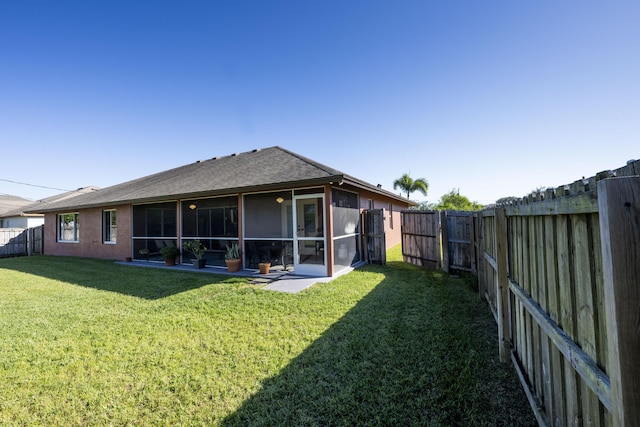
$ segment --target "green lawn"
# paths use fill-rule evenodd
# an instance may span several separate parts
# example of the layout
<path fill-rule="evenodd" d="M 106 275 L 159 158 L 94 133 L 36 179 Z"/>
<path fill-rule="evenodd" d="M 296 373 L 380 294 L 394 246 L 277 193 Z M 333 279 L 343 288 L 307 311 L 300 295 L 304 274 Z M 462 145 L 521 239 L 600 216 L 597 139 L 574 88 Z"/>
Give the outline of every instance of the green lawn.
<path fill-rule="evenodd" d="M 398 246 L 388 253 L 388 266 L 368 266 L 295 295 L 262 290 L 245 280 L 223 276 L 129 267 L 107 261 L 46 256 L 0 259 L 0 426 L 26 425 L 67 426 L 108 425 L 210 425 L 233 426 L 262 425 L 536 425 L 513 368 L 498 362 L 495 325 L 487 306 L 479 301 L 468 281 L 403 264 Z"/>

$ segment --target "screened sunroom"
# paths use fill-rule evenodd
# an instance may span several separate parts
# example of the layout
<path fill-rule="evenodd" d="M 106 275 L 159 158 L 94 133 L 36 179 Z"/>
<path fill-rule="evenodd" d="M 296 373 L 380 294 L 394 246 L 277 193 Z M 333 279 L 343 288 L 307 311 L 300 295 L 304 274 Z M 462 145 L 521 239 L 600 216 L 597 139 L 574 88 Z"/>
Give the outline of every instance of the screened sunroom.
<path fill-rule="evenodd" d="M 325 195 L 323 187 L 246 194 L 241 197 L 242 209 L 238 206 L 238 196 L 213 197 L 152 204 L 138 205 L 133 206 L 133 236 L 134 258 L 162 262 L 160 251 L 163 246 L 181 246 L 186 241 L 198 239 L 206 248 L 204 257 L 208 266 L 225 267 L 224 256 L 227 246 L 237 242 L 241 247 L 244 269 L 257 269 L 260 262 L 269 262 L 273 271 L 294 271 L 299 274 L 328 275 L 327 264 L 333 262 L 333 272 L 338 272 L 361 260 L 360 213 L 357 193 L 345 191 L 333 188 L 330 195 Z M 331 196 L 333 225 L 330 234 L 326 232 L 328 222 L 326 196 Z M 182 251 L 182 262 L 189 263 L 193 255 L 186 251 Z M 327 239 L 332 239 L 333 257 L 326 253 Z M 240 240 L 239 229 L 243 235 Z"/>

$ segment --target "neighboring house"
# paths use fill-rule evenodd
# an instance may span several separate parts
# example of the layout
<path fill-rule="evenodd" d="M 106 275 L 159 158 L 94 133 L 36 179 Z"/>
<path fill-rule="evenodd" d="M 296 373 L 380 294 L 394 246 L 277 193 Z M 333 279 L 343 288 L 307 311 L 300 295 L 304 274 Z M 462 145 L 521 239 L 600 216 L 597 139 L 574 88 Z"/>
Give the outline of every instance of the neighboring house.
<path fill-rule="evenodd" d="M 22 208 L 15 210 L 0 214 L 0 228 L 30 228 L 39 226 L 44 224 L 44 215 L 40 214 L 25 214 Z"/>
<path fill-rule="evenodd" d="M 204 160 L 65 200 L 42 205 L 31 211 L 45 214 L 45 254 L 120 259 L 130 258 L 161 261 L 160 249 L 165 246 L 180 246 L 185 240 L 200 239 L 207 248 L 205 257 L 208 266 L 224 266 L 225 246 L 236 242 L 241 249 L 244 268 L 257 268 L 258 262 L 270 260 L 274 269 L 286 269 L 301 274 L 331 276 L 364 260 L 361 213 L 365 209 L 385 209 L 386 242 L 388 247 L 400 243 L 400 211 L 415 204 L 405 198 L 279 147 L 273 147 Z M 189 262 L 189 254 L 183 254 L 182 262 Z"/>
<path fill-rule="evenodd" d="M 15 196 L 0 196 L 0 228 L 30 228 L 39 226 L 44 224 L 45 216 L 41 213 L 36 213 L 30 212 L 42 205 L 60 201 L 96 190 L 99 188 L 91 186 L 80 188 L 77 190 L 64 193 L 46 198 L 35 202 Z"/>
<path fill-rule="evenodd" d="M 30 219 L 35 218 L 37 223 L 31 226 L 41 225 L 44 220 L 43 214 L 33 214 L 29 216 L 23 215 L 22 208 L 33 203 L 34 202 L 17 196 L 7 195 L 0 195 L 0 228 L 28 228 Z"/>

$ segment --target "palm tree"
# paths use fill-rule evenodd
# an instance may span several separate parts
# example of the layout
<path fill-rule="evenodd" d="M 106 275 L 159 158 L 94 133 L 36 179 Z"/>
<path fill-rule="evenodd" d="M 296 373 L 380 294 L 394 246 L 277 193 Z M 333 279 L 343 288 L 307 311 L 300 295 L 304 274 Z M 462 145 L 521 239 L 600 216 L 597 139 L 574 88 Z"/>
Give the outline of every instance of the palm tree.
<path fill-rule="evenodd" d="M 418 191 L 426 197 L 428 189 L 428 184 L 427 180 L 423 178 L 419 178 L 415 180 L 410 177 L 409 174 L 405 173 L 399 178 L 394 181 L 393 186 L 394 189 L 397 189 L 398 187 L 407 194 L 407 199 L 409 199 L 410 194 L 416 191 Z"/>

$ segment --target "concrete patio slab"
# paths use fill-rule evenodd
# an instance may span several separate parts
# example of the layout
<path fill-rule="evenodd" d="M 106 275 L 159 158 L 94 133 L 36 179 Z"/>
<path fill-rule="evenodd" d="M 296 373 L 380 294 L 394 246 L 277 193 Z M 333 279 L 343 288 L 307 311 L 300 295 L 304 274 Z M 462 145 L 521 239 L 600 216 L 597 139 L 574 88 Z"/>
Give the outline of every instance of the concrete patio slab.
<path fill-rule="evenodd" d="M 135 261 L 126 262 L 122 261 L 116 261 L 116 264 L 134 267 L 164 269 L 174 271 L 180 271 L 196 273 L 206 273 L 248 278 L 256 285 L 263 285 L 262 289 L 282 292 L 297 293 L 312 286 L 317 283 L 328 283 L 336 277 L 317 277 L 297 275 L 293 272 L 288 271 L 274 270 L 267 274 L 260 274 L 258 270 L 250 269 L 245 269 L 232 273 L 228 272 L 225 267 L 207 267 L 200 269 L 196 269 L 190 264 L 181 264 L 173 266 L 167 266 L 159 262 Z"/>
<path fill-rule="evenodd" d="M 297 293 L 317 283 L 328 283 L 334 278 L 330 277 L 314 277 L 302 276 L 289 275 L 274 281 L 273 281 L 262 289 L 292 293 Z"/>

